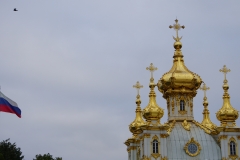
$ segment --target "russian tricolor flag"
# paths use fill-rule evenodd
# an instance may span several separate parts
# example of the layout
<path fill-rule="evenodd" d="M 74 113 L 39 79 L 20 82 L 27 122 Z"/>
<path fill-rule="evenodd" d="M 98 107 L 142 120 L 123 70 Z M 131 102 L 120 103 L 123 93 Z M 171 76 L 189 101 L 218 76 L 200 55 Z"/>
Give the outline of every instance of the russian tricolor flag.
<path fill-rule="evenodd" d="M 17 103 L 7 97 L 1 92 L 0 93 L 0 111 L 5 112 L 16 114 L 20 119 L 21 117 L 21 111 L 18 107 Z"/>

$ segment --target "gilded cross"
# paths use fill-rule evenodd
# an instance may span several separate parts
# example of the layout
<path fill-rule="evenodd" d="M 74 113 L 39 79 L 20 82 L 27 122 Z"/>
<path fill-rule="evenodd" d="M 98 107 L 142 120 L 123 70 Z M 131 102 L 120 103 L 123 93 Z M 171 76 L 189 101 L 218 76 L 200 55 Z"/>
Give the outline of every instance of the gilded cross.
<path fill-rule="evenodd" d="M 202 87 L 199 88 L 204 91 L 204 97 L 206 97 L 206 91 L 210 89 L 209 86 L 208 88 L 204 82 Z"/>
<path fill-rule="evenodd" d="M 137 84 L 132 86 L 137 89 L 137 93 L 139 96 L 139 91 L 142 87 L 143 89 L 143 85 L 140 84 L 138 80 L 136 83 Z"/>
<path fill-rule="evenodd" d="M 232 71 L 226 67 L 226 66 L 225 64 L 221 70 L 220 68 L 220 72 L 223 72 L 224 74 L 224 82 L 226 80 L 226 76 L 227 72 L 228 72 Z"/>
<path fill-rule="evenodd" d="M 151 72 L 151 78 L 153 78 L 153 73 L 156 69 L 157 71 L 157 69 L 153 64 L 152 62 L 149 67 L 145 68 Z"/>
<path fill-rule="evenodd" d="M 176 38 L 174 37 L 173 36 L 174 40 L 179 41 L 180 41 L 182 37 L 180 39 L 178 36 L 178 31 L 182 28 L 183 29 L 186 27 L 184 25 L 182 26 L 179 24 L 177 19 L 175 21 L 176 23 L 172 25 L 174 26 L 170 25 L 169 28 L 174 28 L 172 29 L 176 30 L 176 36 L 177 34 Z"/>

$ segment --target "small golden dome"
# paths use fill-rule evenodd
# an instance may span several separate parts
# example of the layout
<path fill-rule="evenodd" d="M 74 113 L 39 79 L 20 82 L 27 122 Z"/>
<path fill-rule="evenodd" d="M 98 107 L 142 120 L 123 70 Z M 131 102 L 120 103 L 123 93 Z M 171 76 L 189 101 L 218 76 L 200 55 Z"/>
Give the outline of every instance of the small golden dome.
<path fill-rule="evenodd" d="M 173 58 L 174 58 L 173 63 L 173 65 L 170 71 L 164 74 L 157 84 L 158 86 L 159 91 L 163 93 L 163 97 L 166 98 L 166 94 L 173 92 L 171 91 L 182 92 L 189 92 L 196 91 L 200 86 L 202 82 L 202 80 L 198 74 L 192 72 L 185 66 L 182 53 L 180 49 L 181 49 L 182 45 L 180 41 L 176 41 L 174 44 L 174 48 L 176 49 Z M 194 92 L 195 94 L 197 93 L 195 92 Z"/>
<path fill-rule="evenodd" d="M 155 120 L 159 120 L 163 117 L 164 113 L 164 110 L 161 108 L 159 106 L 156 101 L 156 94 L 154 90 L 155 85 L 156 86 L 153 81 L 155 80 L 152 78 L 151 77 L 151 81 L 149 85 L 150 89 L 149 98 L 149 102 L 147 106 L 143 109 L 143 117 L 148 121 Z"/>
<path fill-rule="evenodd" d="M 136 98 L 137 98 L 136 101 L 137 107 L 135 112 L 136 114 L 135 120 L 129 125 L 129 130 L 134 134 L 139 134 L 143 132 L 142 127 L 146 126 L 146 122 L 143 120 L 142 115 L 141 107 L 140 106 L 141 102 L 139 93 L 139 89 L 143 87 L 143 85 L 142 87 L 138 81 L 136 84 L 137 85 L 135 85 L 132 87 L 137 88 L 138 92 L 138 94 Z"/>
<path fill-rule="evenodd" d="M 231 71 L 225 67 L 227 66 L 224 65 L 223 69 L 220 70 L 220 72 L 223 72 L 225 77 L 223 87 L 224 91 L 223 98 L 223 105 L 221 109 L 216 113 L 216 116 L 219 121 L 221 121 L 221 126 L 225 127 L 228 126 L 233 127 L 235 126 L 235 122 L 238 118 L 239 115 L 237 110 L 235 108 L 234 109 L 230 103 L 230 96 L 228 92 L 229 86 L 228 87 L 228 82 L 226 78 L 226 73 Z M 227 123 L 231 123 L 230 125 Z"/>

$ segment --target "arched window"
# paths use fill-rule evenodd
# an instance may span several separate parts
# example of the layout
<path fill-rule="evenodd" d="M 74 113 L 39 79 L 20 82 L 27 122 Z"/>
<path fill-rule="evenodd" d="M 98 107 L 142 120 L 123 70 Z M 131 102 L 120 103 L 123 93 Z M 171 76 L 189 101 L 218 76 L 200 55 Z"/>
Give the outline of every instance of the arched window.
<path fill-rule="evenodd" d="M 158 153 L 158 142 L 159 141 L 155 140 L 153 142 L 153 153 Z"/>
<path fill-rule="evenodd" d="M 180 111 L 184 111 L 185 109 L 185 105 L 184 100 L 180 100 Z"/>
<path fill-rule="evenodd" d="M 231 141 L 230 144 L 230 155 L 236 155 L 236 145 L 234 141 Z"/>

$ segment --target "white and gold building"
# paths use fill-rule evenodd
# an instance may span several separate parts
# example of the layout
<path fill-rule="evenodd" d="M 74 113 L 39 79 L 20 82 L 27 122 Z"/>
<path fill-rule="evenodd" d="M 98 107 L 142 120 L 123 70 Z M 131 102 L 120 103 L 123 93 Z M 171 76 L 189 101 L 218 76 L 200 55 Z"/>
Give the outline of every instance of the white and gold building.
<path fill-rule="evenodd" d="M 220 121 L 220 126 L 215 125 L 210 119 L 210 114 L 208 108 L 208 103 L 206 95 L 206 91 L 209 89 L 199 75 L 191 71 L 185 66 L 182 51 L 181 53 L 182 44 L 178 35 L 178 30 L 185 27 L 179 24 L 177 19 L 175 24 L 169 27 L 175 29 L 177 34 L 174 38 L 175 41 L 174 46 L 175 50 L 173 58 L 173 65 L 171 69 L 161 77 L 157 84 L 154 82 L 153 73 L 156 69 L 151 63 L 147 68 L 151 73 L 150 84 L 149 103 L 145 108 L 141 109 L 141 102 L 139 93 L 139 89 L 142 87 L 138 81 L 134 86 L 138 91 L 136 102 L 136 116 L 134 121 L 129 126 L 129 130 L 132 132 L 133 136 L 125 141 L 127 148 L 128 156 L 128 160 L 240 160 L 240 129 L 236 125 L 236 121 L 239 115 L 237 110 L 230 105 L 230 96 L 228 92 L 229 86 L 226 77 L 227 72 L 231 71 L 225 66 L 219 71 L 224 73 L 223 90 L 223 105 L 216 114 L 217 119 Z M 197 93 L 198 88 L 204 91 L 203 106 L 203 118 L 202 122 L 197 122 L 194 118 L 193 112 L 194 108 L 193 100 Z M 163 98 L 166 99 L 167 108 L 168 122 L 162 124 L 160 121 L 164 114 L 164 110 L 157 104 L 156 99 L 155 86 L 163 94 Z"/>

